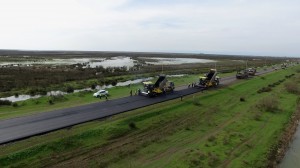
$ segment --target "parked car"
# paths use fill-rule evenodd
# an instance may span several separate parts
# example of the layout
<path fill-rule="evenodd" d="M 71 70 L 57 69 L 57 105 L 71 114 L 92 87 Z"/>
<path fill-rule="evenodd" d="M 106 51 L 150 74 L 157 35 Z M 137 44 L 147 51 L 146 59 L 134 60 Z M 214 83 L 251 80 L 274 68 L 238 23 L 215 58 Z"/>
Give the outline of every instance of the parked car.
<path fill-rule="evenodd" d="M 97 91 L 97 92 L 93 94 L 93 96 L 98 98 L 103 96 L 108 95 L 108 91 L 106 90 L 101 90 Z"/>

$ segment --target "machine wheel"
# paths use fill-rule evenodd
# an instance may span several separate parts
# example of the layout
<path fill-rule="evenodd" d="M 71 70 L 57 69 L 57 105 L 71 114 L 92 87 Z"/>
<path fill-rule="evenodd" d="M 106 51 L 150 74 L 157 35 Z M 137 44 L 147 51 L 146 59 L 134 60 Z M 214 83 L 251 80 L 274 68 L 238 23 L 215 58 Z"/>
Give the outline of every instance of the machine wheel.
<path fill-rule="evenodd" d="M 219 84 L 219 80 L 216 80 L 215 85 L 216 86 L 220 85 Z"/>

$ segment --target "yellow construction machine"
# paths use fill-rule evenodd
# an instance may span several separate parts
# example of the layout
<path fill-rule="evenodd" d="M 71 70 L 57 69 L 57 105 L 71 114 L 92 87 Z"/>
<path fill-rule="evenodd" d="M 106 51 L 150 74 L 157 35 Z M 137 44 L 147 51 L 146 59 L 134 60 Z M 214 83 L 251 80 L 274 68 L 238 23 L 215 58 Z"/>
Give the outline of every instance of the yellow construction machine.
<path fill-rule="evenodd" d="M 218 86 L 220 81 L 220 79 L 217 75 L 217 70 L 215 69 L 211 69 L 208 73 L 203 76 L 200 76 L 199 78 L 199 82 L 196 86 L 204 88 L 210 88 L 208 87 Z"/>
<path fill-rule="evenodd" d="M 167 80 L 166 76 L 164 75 L 160 75 L 158 79 L 154 84 L 150 81 L 146 82 L 143 82 L 144 88 L 144 89 L 141 93 L 141 94 L 146 96 L 153 97 L 169 92 L 173 92 L 173 91 L 175 88 L 175 86 L 173 82 Z"/>

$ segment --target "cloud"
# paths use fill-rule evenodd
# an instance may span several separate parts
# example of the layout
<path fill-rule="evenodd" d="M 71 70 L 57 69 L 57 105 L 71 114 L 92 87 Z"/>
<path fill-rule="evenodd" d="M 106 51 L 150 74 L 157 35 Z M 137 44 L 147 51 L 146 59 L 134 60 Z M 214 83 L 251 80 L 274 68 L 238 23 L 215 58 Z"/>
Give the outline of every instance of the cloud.
<path fill-rule="evenodd" d="M 300 22 L 297 17 L 300 13 L 298 7 L 300 3 L 294 0 L 285 1 L 279 0 L 251 0 L 223 0 L 219 1 L 173 0 L 158 1 L 116 0 L 112 1 L 102 0 L 46 0 L 42 1 L 34 0 L 23 1 L 19 0 L 0 0 L 0 18 L 2 22 L 0 28 L 1 48 L 41 49 L 93 50 L 132 51 L 138 51 L 205 52 L 245 53 L 252 53 L 264 55 L 290 55 L 297 56 L 300 52 L 297 46 L 300 42 L 299 35 Z"/>

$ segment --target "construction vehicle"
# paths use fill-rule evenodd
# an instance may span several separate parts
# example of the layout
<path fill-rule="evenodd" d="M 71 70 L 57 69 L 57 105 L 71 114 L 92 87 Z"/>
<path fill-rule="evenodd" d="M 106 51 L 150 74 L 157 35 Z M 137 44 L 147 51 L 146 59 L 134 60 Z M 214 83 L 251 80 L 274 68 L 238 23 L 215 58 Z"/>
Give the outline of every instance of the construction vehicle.
<path fill-rule="evenodd" d="M 246 68 L 246 70 L 237 71 L 236 78 L 239 79 L 247 79 L 249 76 L 249 72 Z"/>
<path fill-rule="evenodd" d="M 253 76 L 255 76 L 256 70 L 255 68 L 248 68 L 248 75 Z"/>
<path fill-rule="evenodd" d="M 141 94 L 146 96 L 153 97 L 163 94 L 167 93 L 168 92 L 173 92 L 175 88 L 174 82 L 168 81 L 165 75 L 160 75 L 156 82 L 153 84 L 151 81 L 143 82 L 144 87 L 144 91 L 141 92 Z"/>
<path fill-rule="evenodd" d="M 287 63 L 283 63 L 281 66 L 282 69 L 286 69 L 287 67 Z"/>
<path fill-rule="evenodd" d="M 217 70 L 215 69 L 211 69 L 208 73 L 203 76 L 200 76 L 198 85 L 194 85 L 200 87 L 204 88 L 202 87 L 206 88 L 214 86 L 218 86 L 219 84 L 219 79 L 220 79 L 217 75 Z"/>

